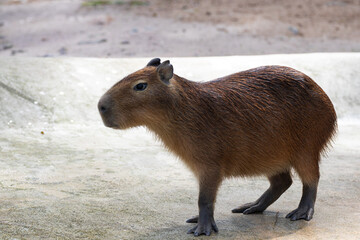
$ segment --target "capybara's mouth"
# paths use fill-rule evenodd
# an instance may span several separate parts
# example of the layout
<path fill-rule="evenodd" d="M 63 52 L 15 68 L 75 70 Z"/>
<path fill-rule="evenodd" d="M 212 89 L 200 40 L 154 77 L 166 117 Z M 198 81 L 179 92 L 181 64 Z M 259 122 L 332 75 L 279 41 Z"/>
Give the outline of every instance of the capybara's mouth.
<path fill-rule="evenodd" d="M 104 121 L 103 121 L 105 126 L 109 128 L 115 129 L 119 129 L 120 127 L 118 125 Z"/>
<path fill-rule="evenodd" d="M 102 120 L 104 125 L 107 127 L 115 129 L 119 129 L 119 128 L 118 124 L 116 124 L 111 121 L 110 121 L 102 115 L 101 116 Z"/>

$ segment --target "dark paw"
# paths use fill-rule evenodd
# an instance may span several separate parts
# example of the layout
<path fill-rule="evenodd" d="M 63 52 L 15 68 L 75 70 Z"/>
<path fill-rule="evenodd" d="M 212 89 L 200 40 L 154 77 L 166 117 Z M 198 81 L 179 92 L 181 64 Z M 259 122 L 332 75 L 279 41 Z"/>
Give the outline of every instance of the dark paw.
<path fill-rule="evenodd" d="M 198 223 L 198 216 L 195 216 L 191 218 L 187 220 L 186 219 L 186 223 Z"/>
<path fill-rule="evenodd" d="M 241 213 L 246 214 L 259 213 L 263 212 L 266 208 L 267 207 L 262 204 L 257 202 L 251 202 L 253 203 L 248 203 L 241 206 L 232 210 L 232 213 Z"/>
<path fill-rule="evenodd" d="M 291 221 L 295 221 L 298 220 L 303 219 L 307 221 L 310 221 L 312 218 L 314 213 L 314 209 L 311 207 L 300 207 L 290 212 L 286 217 L 286 218 L 290 218 Z"/>
<path fill-rule="evenodd" d="M 212 230 L 214 230 L 214 232 L 218 232 L 218 229 L 214 220 L 215 219 L 213 219 L 208 221 L 204 224 L 205 223 L 200 223 L 195 226 L 195 227 L 190 229 L 187 233 L 190 234 L 194 234 L 194 236 L 199 236 L 203 234 L 210 237 Z"/>

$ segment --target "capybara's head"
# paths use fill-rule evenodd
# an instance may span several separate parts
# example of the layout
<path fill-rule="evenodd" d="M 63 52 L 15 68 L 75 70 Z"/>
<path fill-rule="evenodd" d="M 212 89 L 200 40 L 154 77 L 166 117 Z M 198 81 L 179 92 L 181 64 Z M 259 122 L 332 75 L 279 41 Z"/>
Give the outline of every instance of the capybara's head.
<path fill-rule="evenodd" d="M 159 116 L 161 116 L 165 109 L 170 99 L 172 85 L 169 80 L 173 77 L 173 68 L 169 61 L 165 61 L 161 63 L 159 58 L 155 58 L 150 61 L 146 67 L 127 76 L 117 83 L 104 94 L 99 101 L 98 108 L 105 126 L 117 129 L 124 129 L 148 124 L 154 121 L 160 121 Z"/>

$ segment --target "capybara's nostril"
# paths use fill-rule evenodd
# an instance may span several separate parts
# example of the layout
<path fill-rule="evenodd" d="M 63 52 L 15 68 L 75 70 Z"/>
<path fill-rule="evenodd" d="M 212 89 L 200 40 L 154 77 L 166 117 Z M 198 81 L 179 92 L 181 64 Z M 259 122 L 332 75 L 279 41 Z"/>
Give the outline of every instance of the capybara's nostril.
<path fill-rule="evenodd" d="M 110 103 L 108 97 L 105 97 L 101 98 L 98 104 L 98 107 L 100 114 L 104 114 L 109 111 L 110 105 Z"/>
<path fill-rule="evenodd" d="M 101 105 L 99 108 L 99 109 L 101 113 L 105 113 L 107 109 L 104 105 Z"/>

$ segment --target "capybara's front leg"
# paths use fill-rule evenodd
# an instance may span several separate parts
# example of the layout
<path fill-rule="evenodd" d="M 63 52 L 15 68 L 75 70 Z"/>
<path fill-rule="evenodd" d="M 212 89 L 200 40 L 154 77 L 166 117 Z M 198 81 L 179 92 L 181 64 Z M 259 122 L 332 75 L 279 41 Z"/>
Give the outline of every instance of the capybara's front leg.
<path fill-rule="evenodd" d="M 189 230 L 188 233 L 189 234 L 193 233 L 195 237 L 204 234 L 209 236 L 213 230 L 218 233 L 218 229 L 215 222 L 214 217 L 214 210 L 217 190 L 221 182 L 221 176 L 217 173 L 210 174 L 209 172 L 199 177 L 199 187 L 200 187 L 198 203 L 199 209 L 199 215 L 197 221 L 197 225 Z"/>

